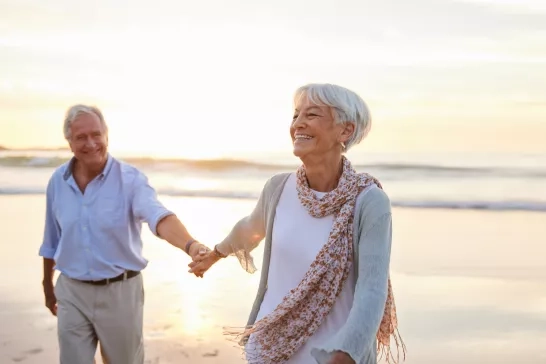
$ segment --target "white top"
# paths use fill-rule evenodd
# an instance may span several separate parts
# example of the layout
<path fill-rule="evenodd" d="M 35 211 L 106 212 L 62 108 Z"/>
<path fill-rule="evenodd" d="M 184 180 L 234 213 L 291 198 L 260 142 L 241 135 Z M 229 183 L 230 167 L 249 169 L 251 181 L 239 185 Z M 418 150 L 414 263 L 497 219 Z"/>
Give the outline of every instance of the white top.
<path fill-rule="evenodd" d="M 356 278 L 353 303 L 345 323 L 338 331 L 324 342 L 311 350 L 312 356 L 318 364 L 329 364 L 333 353 L 338 351 L 345 352 L 358 364 L 377 364 L 377 334 L 383 316 L 388 293 L 389 268 L 392 242 L 392 217 L 390 201 L 386 193 L 375 185 L 360 192 L 356 200 L 353 230 L 353 245 L 354 255 L 353 270 Z M 243 269 L 250 273 L 255 272 L 251 251 L 257 247 L 261 240 L 265 237 L 264 256 L 261 277 L 256 297 L 246 325 L 253 325 L 260 310 L 265 313 L 267 309 L 262 305 L 267 291 L 268 279 L 273 277 L 268 274 L 272 256 L 272 234 L 280 215 L 275 216 L 279 200 L 285 189 L 285 183 L 293 173 L 281 173 L 273 176 L 266 182 L 259 199 L 252 213 L 239 220 L 225 239 L 219 244 L 218 249 L 225 254 L 232 254 L 237 257 Z M 296 208 L 288 212 L 290 220 L 294 218 Z M 397 347 L 390 347 L 396 356 Z M 276 262 L 282 255 L 280 254 L 276 254 Z M 290 189 L 294 190 L 293 183 Z"/>
<path fill-rule="evenodd" d="M 266 293 L 258 314 L 257 321 L 272 312 L 287 294 L 300 283 L 316 256 L 327 241 L 333 224 L 333 215 L 320 218 L 312 217 L 301 204 L 298 197 L 296 187 L 296 175 L 292 174 L 287 181 L 276 209 L 276 214 L 272 234 L 272 248 Z M 317 362 L 310 354 L 313 347 L 320 347 L 342 328 L 348 317 L 353 303 L 355 279 L 354 269 L 352 269 L 340 295 L 336 300 L 332 309 L 318 329 L 286 364 L 307 364 Z M 248 349 L 252 347 L 254 343 L 252 335 L 249 339 Z M 315 191 L 317 197 L 321 198 L 326 194 Z"/>

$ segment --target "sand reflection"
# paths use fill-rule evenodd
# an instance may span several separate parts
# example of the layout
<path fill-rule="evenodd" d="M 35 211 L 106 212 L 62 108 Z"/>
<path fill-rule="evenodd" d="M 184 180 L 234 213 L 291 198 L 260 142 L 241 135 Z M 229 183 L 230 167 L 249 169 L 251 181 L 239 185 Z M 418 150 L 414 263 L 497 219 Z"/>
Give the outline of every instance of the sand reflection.
<path fill-rule="evenodd" d="M 400 329 L 409 351 L 408 360 L 403 364 L 426 364 L 433 363 L 456 364 L 546 362 L 546 288 L 543 238 L 546 233 L 543 214 L 498 213 L 458 211 L 396 209 L 396 235 L 391 266 L 400 322 Z M 242 363 L 239 349 L 222 334 L 224 326 L 241 326 L 245 324 L 257 287 L 260 273 L 250 275 L 243 271 L 236 259 L 230 258 L 212 268 L 202 280 L 188 273 L 189 256 L 153 236 L 145 224 L 143 228 L 144 254 L 150 261 L 148 268 L 143 272 L 146 294 L 144 331 L 148 361 L 166 363 Z M 27 364 L 54 363 L 57 359 L 56 320 L 44 309 L 40 281 L 42 260 L 35 254 L 42 234 L 44 201 L 42 197 L 4 197 L 1 204 L 10 208 L 0 209 L 0 221 L 11 221 L 0 225 L 1 236 L 7 244 L 0 244 L 0 255 L 10 258 L 3 261 L 4 275 L 18 279 L 4 279 L 0 284 L 3 300 L 0 305 L 0 314 L 4 330 L 0 330 L 0 363 L 24 359 Z M 198 239 L 211 246 L 220 241 L 239 218 L 250 212 L 255 201 L 178 198 L 171 199 L 162 197 L 163 201 L 176 213 Z M 261 264 L 261 247 L 254 254 L 259 269 Z"/>
<path fill-rule="evenodd" d="M 154 238 L 147 230 L 143 235 L 146 243 L 145 254 L 150 262 L 145 272 L 147 291 L 147 322 L 158 331 L 150 336 L 182 335 L 199 340 L 213 335 L 219 338 L 224 326 L 239 326 L 245 323 L 257 284 L 259 278 L 258 274 L 250 275 L 243 271 L 235 259 L 228 259 L 215 266 L 202 278 L 198 278 L 188 273 L 190 258 L 182 252 L 175 250 L 168 244 Z M 225 237 L 237 219 L 250 211 L 253 205 L 246 201 L 225 205 L 219 210 L 217 201 L 204 199 L 170 199 L 165 202 L 184 222 L 194 236 L 207 245 L 211 247 Z M 260 258 L 260 249 L 256 252 Z"/>

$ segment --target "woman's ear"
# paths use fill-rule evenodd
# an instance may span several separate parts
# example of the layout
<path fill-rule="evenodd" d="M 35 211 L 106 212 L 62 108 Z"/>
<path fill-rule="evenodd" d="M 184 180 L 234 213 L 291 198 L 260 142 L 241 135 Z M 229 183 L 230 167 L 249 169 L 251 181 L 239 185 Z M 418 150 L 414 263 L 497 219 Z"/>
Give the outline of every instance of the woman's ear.
<path fill-rule="evenodd" d="M 355 129 L 354 123 L 349 122 L 345 122 L 347 123 L 344 123 L 342 131 L 340 136 L 340 140 L 338 140 L 342 143 L 346 143 L 354 133 Z"/>

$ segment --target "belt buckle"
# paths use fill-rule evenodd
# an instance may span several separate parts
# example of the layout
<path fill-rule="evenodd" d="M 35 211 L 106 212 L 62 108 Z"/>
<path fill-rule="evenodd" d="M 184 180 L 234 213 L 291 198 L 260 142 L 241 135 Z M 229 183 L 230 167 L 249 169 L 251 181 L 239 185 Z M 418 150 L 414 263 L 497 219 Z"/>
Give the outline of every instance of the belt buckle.
<path fill-rule="evenodd" d="M 105 281 L 105 285 L 107 285 L 114 281 L 119 280 L 119 276 L 117 277 L 111 278 L 107 278 L 103 281 Z M 121 280 L 124 281 L 128 279 L 128 272 L 126 271 L 123 272 Z"/>

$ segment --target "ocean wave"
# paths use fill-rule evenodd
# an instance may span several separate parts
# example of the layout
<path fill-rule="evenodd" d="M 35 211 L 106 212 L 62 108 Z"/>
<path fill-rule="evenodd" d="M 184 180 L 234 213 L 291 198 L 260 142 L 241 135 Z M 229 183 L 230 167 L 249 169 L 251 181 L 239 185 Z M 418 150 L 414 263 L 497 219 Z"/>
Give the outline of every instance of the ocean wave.
<path fill-rule="evenodd" d="M 393 201 L 392 205 L 396 207 L 409 208 L 440 209 L 471 210 L 483 210 L 506 211 L 529 211 L 546 212 L 546 201 L 542 202 L 522 201 Z"/>
<path fill-rule="evenodd" d="M 167 169 L 184 167 L 192 169 L 214 171 L 249 169 L 272 170 L 276 170 L 286 168 L 290 168 L 293 166 L 285 165 L 258 163 L 249 161 L 233 159 L 205 159 L 201 160 L 183 159 L 159 159 L 145 157 L 147 158 L 118 158 L 126 163 L 139 167 L 158 169 Z M 0 157 L 0 166 L 11 167 L 28 167 L 32 168 L 41 167 L 57 167 L 69 160 L 69 157 L 41 157 L 21 155 L 22 156 L 6 156 Z"/>
<path fill-rule="evenodd" d="M 395 179 L 397 175 L 401 178 L 407 178 L 413 175 L 446 177 L 493 177 L 516 178 L 546 178 L 546 168 L 497 167 L 481 167 L 449 166 L 413 163 L 374 163 L 366 164 L 354 164 L 355 169 L 372 173 L 383 173 L 388 174 Z M 119 159 L 144 170 L 157 171 L 165 171 L 174 173 L 178 171 L 217 172 L 266 172 L 271 173 L 296 170 L 297 164 L 264 163 L 237 159 L 203 159 L 199 160 L 185 159 L 126 158 Z M 0 166 L 19 168 L 54 168 L 68 161 L 68 157 L 53 156 L 49 157 L 40 157 L 29 155 L 7 156 L 0 156 Z"/>
<path fill-rule="evenodd" d="M 546 212 L 546 201 L 490 201 L 430 200 L 398 200 L 394 199 L 391 203 L 393 207 L 405 208 L 428 209 L 470 210 L 512 211 L 523 211 Z M 211 198 L 234 199 L 249 199 L 256 200 L 259 196 L 259 192 L 235 191 L 207 190 L 189 190 L 167 189 L 158 189 L 157 193 L 162 196 L 177 197 L 190 197 Z M 38 188 L 0 188 L 0 195 L 44 195 L 46 190 Z"/>

